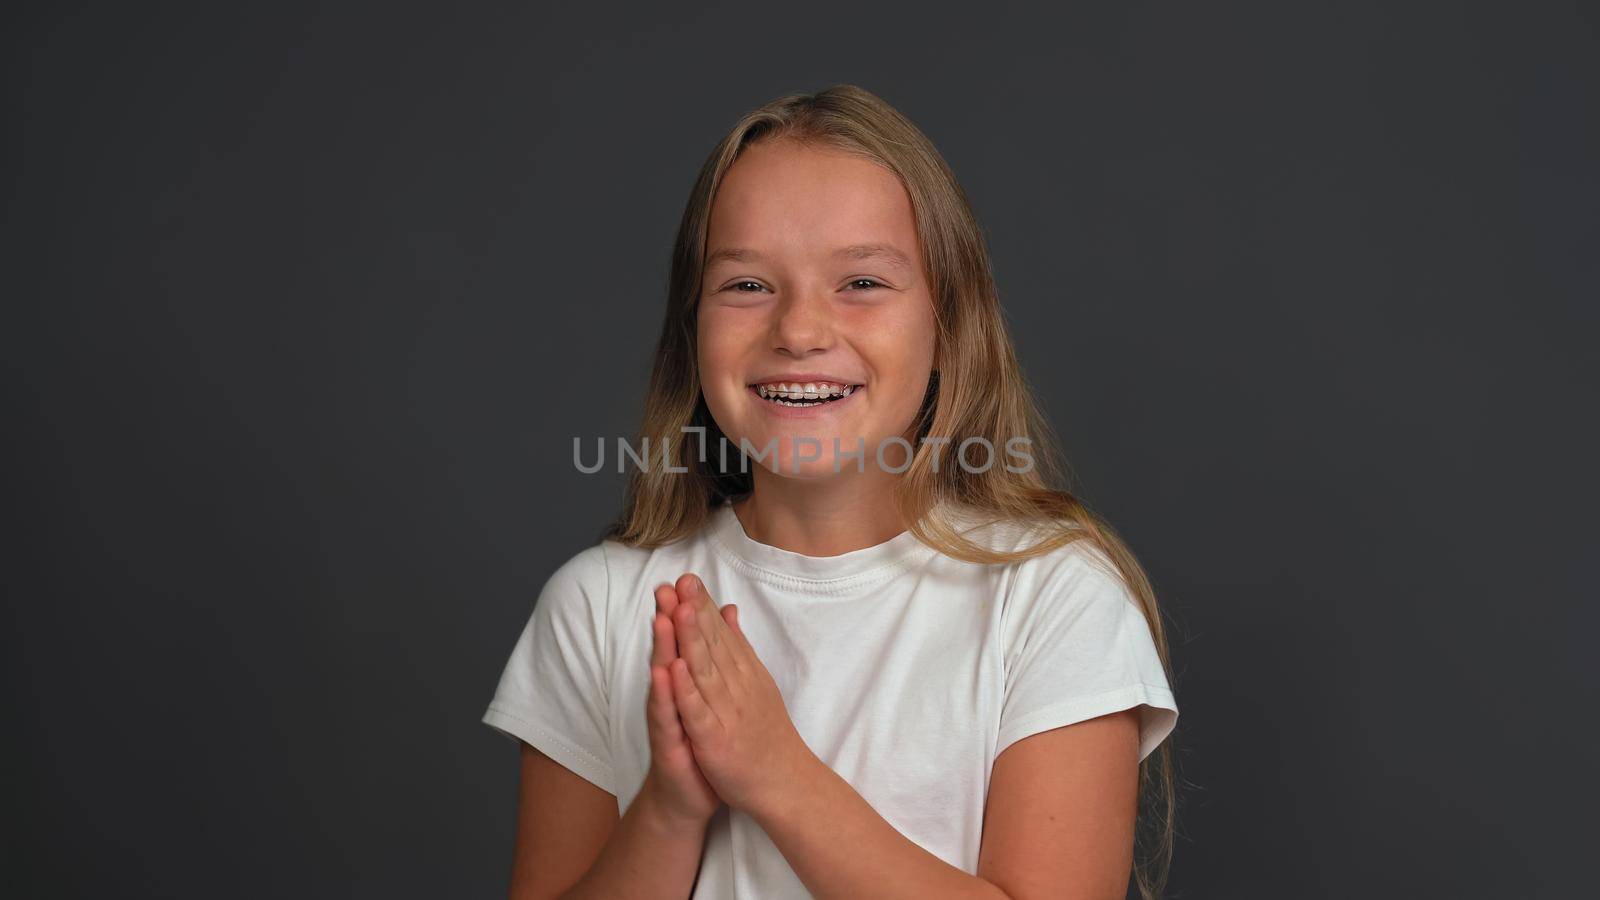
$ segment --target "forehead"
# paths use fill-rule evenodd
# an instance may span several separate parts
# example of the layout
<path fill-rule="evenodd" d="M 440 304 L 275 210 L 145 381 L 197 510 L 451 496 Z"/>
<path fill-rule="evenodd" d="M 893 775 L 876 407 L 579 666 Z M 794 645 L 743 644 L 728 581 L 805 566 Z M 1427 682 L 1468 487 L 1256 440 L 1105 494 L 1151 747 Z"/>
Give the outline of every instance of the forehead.
<path fill-rule="evenodd" d="M 712 205 L 708 237 L 708 251 L 732 246 L 753 248 L 769 254 L 815 255 L 853 244 L 889 244 L 920 260 L 914 214 L 909 197 L 898 178 L 889 169 L 867 159 L 835 149 L 801 145 L 780 139 L 748 146 L 725 174 Z"/>

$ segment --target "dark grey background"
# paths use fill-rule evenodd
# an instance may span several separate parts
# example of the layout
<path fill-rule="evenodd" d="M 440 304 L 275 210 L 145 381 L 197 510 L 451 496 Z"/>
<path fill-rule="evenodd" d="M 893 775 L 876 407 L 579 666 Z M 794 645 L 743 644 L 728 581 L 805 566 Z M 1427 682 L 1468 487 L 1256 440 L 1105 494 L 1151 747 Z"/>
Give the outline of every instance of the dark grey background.
<path fill-rule="evenodd" d="M 6 568 L 7 874 L 19 896 L 497 896 L 511 857 L 516 751 L 477 721 L 539 586 L 617 510 L 621 476 L 580 476 L 570 464 L 571 437 L 632 434 L 659 319 L 670 240 L 698 164 L 736 116 L 779 94 L 846 81 L 874 90 L 920 123 L 961 177 L 985 226 L 1022 358 L 1066 443 L 1084 497 L 1119 526 L 1151 571 L 1173 619 L 1185 802 L 1173 893 L 1188 897 L 1556 897 L 1587 893 L 1594 815 L 1594 539 L 1597 54 L 1592 6 L 1495 3 L 1106 3 L 1041 9 L 731 5 L 697 10 L 648 4 L 542 7 L 61 4 L 7 13 L 6 386 L 12 540 Z"/>

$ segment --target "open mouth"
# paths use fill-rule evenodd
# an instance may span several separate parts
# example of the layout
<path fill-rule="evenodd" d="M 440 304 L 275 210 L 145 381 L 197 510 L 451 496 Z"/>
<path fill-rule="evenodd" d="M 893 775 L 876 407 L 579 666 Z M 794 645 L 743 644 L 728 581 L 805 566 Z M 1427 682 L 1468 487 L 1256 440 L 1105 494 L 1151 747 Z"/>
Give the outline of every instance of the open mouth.
<path fill-rule="evenodd" d="M 822 406 L 845 399 L 861 389 L 861 385 L 826 383 L 775 383 L 771 384 L 754 384 L 749 386 L 752 392 L 767 402 L 783 406 L 805 408 Z"/>

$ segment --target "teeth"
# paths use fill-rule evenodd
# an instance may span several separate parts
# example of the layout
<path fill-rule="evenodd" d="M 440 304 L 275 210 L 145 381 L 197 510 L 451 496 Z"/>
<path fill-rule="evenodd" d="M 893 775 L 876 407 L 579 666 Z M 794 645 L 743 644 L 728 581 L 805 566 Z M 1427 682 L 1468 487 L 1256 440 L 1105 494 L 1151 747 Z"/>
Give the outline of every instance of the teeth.
<path fill-rule="evenodd" d="M 756 386 L 757 393 L 761 396 L 784 405 L 813 405 L 815 404 L 793 403 L 786 401 L 815 401 L 828 398 L 840 398 L 849 396 L 856 387 L 825 382 L 815 383 L 781 383 L 761 384 Z"/>

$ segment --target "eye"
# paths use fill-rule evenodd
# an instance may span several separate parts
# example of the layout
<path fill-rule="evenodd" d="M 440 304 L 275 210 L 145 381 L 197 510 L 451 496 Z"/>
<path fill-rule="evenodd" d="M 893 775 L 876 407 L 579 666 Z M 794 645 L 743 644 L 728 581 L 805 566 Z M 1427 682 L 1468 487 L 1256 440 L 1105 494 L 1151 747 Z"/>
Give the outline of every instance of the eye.
<path fill-rule="evenodd" d="M 744 280 L 730 284 L 728 288 L 740 293 L 752 293 L 756 291 L 742 290 L 745 286 L 753 286 L 757 291 L 766 289 L 758 282 L 748 280 Z"/>
<path fill-rule="evenodd" d="M 871 278 L 862 277 L 862 278 L 853 279 L 847 283 L 853 286 L 858 285 L 865 285 L 854 289 L 858 290 L 865 290 L 887 286 Z"/>

